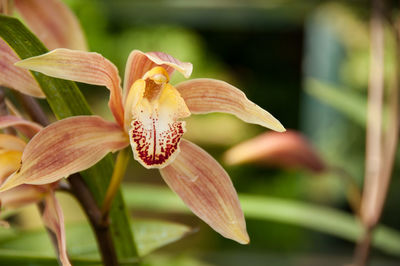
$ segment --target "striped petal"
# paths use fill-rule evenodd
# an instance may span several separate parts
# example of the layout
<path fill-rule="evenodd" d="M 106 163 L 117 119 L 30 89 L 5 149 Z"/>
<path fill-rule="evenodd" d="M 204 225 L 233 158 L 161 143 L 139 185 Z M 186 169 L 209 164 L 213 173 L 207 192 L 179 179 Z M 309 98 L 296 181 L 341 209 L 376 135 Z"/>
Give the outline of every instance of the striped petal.
<path fill-rule="evenodd" d="M 41 130 L 27 145 L 24 151 L 22 158 L 21 167 L 2 184 L 0 191 L 4 191 L 21 184 L 45 184 L 54 182 L 73 173 L 87 169 L 103 158 L 107 153 L 116 151 L 126 147 L 129 143 L 126 135 L 117 124 L 108 122 L 97 116 L 77 116 L 58 121 Z"/>
<path fill-rule="evenodd" d="M 64 218 L 62 210 L 60 205 L 57 200 L 55 196 L 55 192 L 52 190 L 50 190 L 47 195 L 45 199 L 45 208 L 43 214 L 43 221 L 46 227 L 52 231 L 56 236 L 57 240 L 58 252 L 59 260 L 63 266 L 70 266 L 71 264 L 68 258 L 66 246 L 66 240 L 64 222 Z"/>
<path fill-rule="evenodd" d="M 200 114 L 214 112 L 220 112 L 229 113 L 234 115 L 246 122 L 260 125 L 279 132 L 285 131 L 285 129 L 280 122 L 269 113 L 254 103 L 248 100 L 246 96 L 242 91 L 227 83 L 222 81 L 211 79 L 195 79 L 183 82 L 177 85 L 176 88 L 184 99 L 190 111 L 195 114 Z"/>
<path fill-rule="evenodd" d="M 66 48 L 80 50 L 87 50 L 87 46 L 85 38 L 80 25 L 77 19 L 70 9 L 60 0 L 14 0 L 16 8 L 30 28 L 35 34 L 49 49 L 62 48 Z"/>
<path fill-rule="evenodd" d="M 122 103 L 120 81 L 117 68 L 108 60 L 98 53 L 90 52 L 77 51 L 66 49 L 56 49 L 48 53 L 38 56 L 29 58 L 21 61 L 15 64 L 17 66 L 40 72 L 49 76 L 96 85 L 105 86 L 110 90 L 110 95 L 109 106 L 118 124 L 123 126 L 123 120 L 124 112 Z"/>
<path fill-rule="evenodd" d="M 206 152 L 189 141 L 182 140 L 180 145 L 181 151 L 174 161 L 168 166 L 160 170 L 162 176 L 171 189 L 178 195 L 193 212 L 215 230 L 225 237 L 232 239 L 242 244 L 247 244 L 249 241 L 244 218 L 236 192 L 228 175 L 222 167 Z"/>
<path fill-rule="evenodd" d="M 42 200 L 46 194 L 48 190 L 43 186 L 32 185 L 28 185 L 24 184 L 11 189 L 0 193 L 0 197 L 1 207 L 7 209 L 13 209 L 23 207 L 30 204 L 36 203 Z"/>
<path fill-rule="evenodd" d="M 125 70 L 124 87 L 124 100 L 127 96 L 131 87 L 135 81 L 142 78 L 146 72 L 157 66 L 161 66 L 166 69 L 169 75 L 170 75 L 176 70 L 180 72 L 187 78 L 191 75 L 193 67 L 191 63 L 182 62 L 168 54 L 160 52 L 151 52 L 145 53 L 138 50 L 133 50 L 130 54 L 127 61 Z"/>
<path fill-rule="evenodd" d="M 13 127 L 17 129 L 23 133 L 23 134 L 29 138 L 33 137 L 34 135 L 42 129 L 42 126 L 34 122 L 29 121 L 22 118 L 10 115 L 5 115 L 7 116 L 0 116 L 0 128 Z"/>
<path fill-rule="evenodd" d="M 14 63 L 18 62 L 20 59 L 12 49 L 8 45 L 4 40 L 0 38 L 0 86 L 3 86 L 14 89 L 22 93 L 32 96 L 41 98 L 45 97 L 38 84 L 29 71 L 14 66 Z"/>
<path fill-rule="evenodd" d="M 12 135 L 6 134 L 0 134 L 0 150 L 6 150 L 23 151 L 26 145 L 26 144 L 24 141 L 17 137 Z"/>

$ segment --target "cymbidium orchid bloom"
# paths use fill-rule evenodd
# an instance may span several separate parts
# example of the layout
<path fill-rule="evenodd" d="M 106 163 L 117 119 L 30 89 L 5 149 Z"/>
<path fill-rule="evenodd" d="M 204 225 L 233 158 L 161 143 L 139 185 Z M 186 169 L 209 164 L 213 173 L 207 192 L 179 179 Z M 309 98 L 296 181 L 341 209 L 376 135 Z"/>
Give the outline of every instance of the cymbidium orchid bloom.
<path fill-rule="evenodd" d="M 20 14 L 24 21 L 28 26 L 45 45 L 49 49 L 62 48 L 60 47 L 81 50 L 87 50 L 86 41 L 79 23 L 76 17 L 66 5 L 61 0 L 0 0 L 0 14 L 3 12 L 10 15 L 10 5 L 15 7 L 16 11 Z M 28 95 L 41 98 L 45 97 L 35 79 L 29 71 L 15 67 L 14 63 L 20 60 L 16 53 L 0 37 L 0 85 L 11 88 Z"/>
<path fill-rule="evenodd" d="M 20 61 L 16 65 L 54 77 L 105 86 L 110 90 L 109 107 L 117 123 L 108 122 L 97 116 L 79 116 L 61 120 L 47 127 L 36 135 L 28 144 L 23 154 L 21 168 L 8 179 L 0 189 L 3 191 L 21 184 L 44 184 L 56 181 L 73 173 L 89 168 L 110 152 L 122 149 L 130 144 L 135 158 L 146 168 L 158 168 L 162 176 L 171 189 L 177 193 L 192 211 L 222 235 L 244 244 L 249 242 L 243 213 L 240 206 L 236 192 L 229 177 L 222 167 L 206 152 L 194 144 L 181 138 L 185 131 L 185 122 L 180 120 L 192 114 L 215 112 L 224 112 L 232 114 L 247 122 L 261 125 L 281 132 L 286 130 L 272 115 L 247 99 L 243 92 L 225 82 L 211 79 L 195 79 L 181 83 L 174 87 L 169 82 L 170 75 L 176 70 L 189 77 L 192 71 L 192 65 L 178 60 L 167 54 L 159 52 L 144 53 L 136 50 L 130 54 L 126 67 L 123 93 L 117 69 L 112 63 L 99 54 L 65 49 L 57 49 L 46 54 Z"/>
<path fill-rule="evenodd" d="M 61 207 L 55 196 L 54 190 L 57 186 L 59 182 L 50 184 L 38 185 L 23 184 L 6 191 L 0 193 L 0 203 L 1 209 L 14 209 L 38 202 L 43 200 L 45 206 L 42 215 L 43 221 L 45 226 L 54 233 L 57 239 L 58 252 L 61 264 L 65 266 L 71 265 L 68 259 L 66 247 L 66 242 L 64 224 L 64 219 Z M 26 145 L 25 141 L 13 135 L 0 134 L 0 184 L 4 182 L 7 178 L 19 169 L 22 155 Z M 10 127 L 11 126 L 17 129 L 27 137 L 32 136 L 40 130 L 41 126 L 35 123 L 13 116 L 2 116 L 0 119 L 0 128 Z"/>

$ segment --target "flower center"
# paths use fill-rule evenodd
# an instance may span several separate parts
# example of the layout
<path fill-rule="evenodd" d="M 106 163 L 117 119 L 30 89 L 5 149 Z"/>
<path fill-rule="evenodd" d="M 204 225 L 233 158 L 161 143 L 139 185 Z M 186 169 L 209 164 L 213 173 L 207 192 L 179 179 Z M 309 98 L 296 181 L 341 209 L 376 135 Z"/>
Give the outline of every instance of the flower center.
<path fill-rule="evenodd" d="M 149 71 L 143 76 L 143 80 L 145 80 L 146 84 L 146 88 L 143 97 L 147 99 L 150 102 L 155 100 L 159 98 L 161 91 L 169 81 L 169 76 L 166 70 L 162 67 L 155 67 Z"/>
<path fill-rule="evenodd" d="M 166 70 L 162 67 L 158 66 L 148 71 L 142 78 L 135 81 L 128 95 L 125 108 L 128 113 L 126 117 L 126 122 L 130 121 L 127 127 L 129 132 L 132 149 L 135 157 L 141 164 L 147 168 L 162 168 L 169 164 L 175 158 L 179 151 L 179 143 L 181 138 L 185 131 L 185 126 L 184 122 L 178 119 L 191 115 L 183 99 L 175 88 L 169 84 L 169 76 Z"/>

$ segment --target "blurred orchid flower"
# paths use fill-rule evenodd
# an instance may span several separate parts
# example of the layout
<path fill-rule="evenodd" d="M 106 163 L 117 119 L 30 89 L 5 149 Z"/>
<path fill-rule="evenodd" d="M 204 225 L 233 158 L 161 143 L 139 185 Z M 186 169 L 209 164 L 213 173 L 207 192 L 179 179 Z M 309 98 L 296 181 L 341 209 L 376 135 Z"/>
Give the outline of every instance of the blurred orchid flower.
<path fill-rule="evenodd" d="M 81 50 L 87 50 L 87 45 L 84 35 L 77 19 L 68 7 L 59 0 L 0 0 L 0 13 L 11 14 L 10 7 L 13 5 L 29 27 L 44 44 L 47 48 L 52 49 L 63 47 L 66 48 Z M 20 60 L 16 53 L 9 47 L 5 41 L 0 38 L 0 85 L 11 88 L 28 95 L 41 98 L 45 97 L 35 79 L 29 71 L 15 67 L 14 63 Z"/>
<path fill-rule="evenodd" d="M 6 191 L 0 193 L 0 204 L 2 209 L 13 209 L 25 206 L 30 204 L 37 203 L 44 200 L 45 206 L 42 216 L 45 226 L 53 232 L 56 236 L 59 256 L 61 262 L 63 266 L 71 265 L 68 258 L 66 248 L 66 243 L 63 214 L 60 206 L 55 196 L 54 190 L 57 186 L 57 183 L 42 185 L 35 185 L 23 184 Z M 26 145 L 25 141 L 13 135 L 0 134 L 0 184 L 4 182 L 7 178 L 19 169 L 22 155 Z M 23 131 L 25 135 L 32 136 L 38 132 L 41 128 L 38 124 L 13 116 L 2 116 L 0 119 L 0 128 L 12 126 Z"/>
<path fill-rule="evenodd" d="M 285 168 L 299 168 L 308 170 L 315 173 L 319 173 L 325 171 L 327 167 L 324 162 L 316 152 L 312 146 L 301 133 L 293 130 L 288 131 L 280 134 L 273 132 L 267 132 L 252 139 L 239 144 L 229 150 L 225 154 L 224 159 L 226 163 L 232 165 L 255 162 L 257 163 L 273 165 Z"/>
<path fill-rule="evenodd" d="M 97 116 L 78 116 L 59 121 L 47 127 L 35 136 L 24 151 L 21 168 L 6 181 L 0 189 L 2 191 L 24 183 L 31 184 L 44 184 L 56 181 L 73 173 L 89 168 L 110 152 L 122 149 L 131 144 L 135 159 L 147 168 L 158 168 L 167 184 L 177 193 L 192 211 L 222 235 L 242 243 L 249 243 L 243 214 L 236 192 L 229 177 L 222 167 L 206 152 L 194 144 L 181 138 L 185 131 L 185 122 L 178 119 L 187 117 L 192 113 L 224 112 L 233 114 L 247 122 L 261 125 L 279 131 L 285 131 L 284 127 L 270 114 L 247 99 L 243 92 L 225 82 L 211 79 L 195 79 L 181 83 L 174 87 L 169 83 L 169 77 L 176 69 L 188 78 L 192 71 L 192 65 L 178 60 L 167 54 L 157 52 L 145 53 L 135 50 L 129 56 L 126 67 L 123 94 L 117 69 L 112 63 L 99 54 L 63 49 L 57 49 L 46 54 L 20 61 L 16 65 L 54 77 L 105 86 L 110 90 L 109 106 L 117 123 L 108 122 Z"/>

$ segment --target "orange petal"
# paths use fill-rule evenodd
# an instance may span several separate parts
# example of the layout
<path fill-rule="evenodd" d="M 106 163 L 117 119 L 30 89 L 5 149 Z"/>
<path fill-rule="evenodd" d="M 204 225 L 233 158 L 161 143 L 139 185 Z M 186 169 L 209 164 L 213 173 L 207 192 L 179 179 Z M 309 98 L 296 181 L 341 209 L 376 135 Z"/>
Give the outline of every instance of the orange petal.
<path fill-rule="evenodd" d="M 232 114 L 246 122 L 260 125 L 279 132 L 285 131 L 285 129 L 278 120 L 269 113 L 257 105 L 247 99 L 247 98 L 243 92 L 231 85 L 222 81 L 211 79 L 195 79 L 183 82 L 177 85 L 176 88 L 184 99 L 190 111 L 195 114 L 198 114 L 214 112 L 223 112 Z"/>
<path fill-rule="evenodd" d="M 103 158 L 107 153 L 122 149 L 128 145 L 129 141 L 124 131 L 115 123 L 108 122 L 97 116 L 77 116 L 58 121 L 45 128 L 36 135 L 27 145 L 23 154 L 22 159 L 21 168 L 7 179 L 0 188 L 0 192 L 24 183 L 31 184 L 45 184 L 54 182 L 73 173 L 85 170 L 93 165 Z"/>
<path fill-rule="evenodd" d="M 87 50 L 87 46 L 85 38 L 80 25 L 77 19 L 70 9 L 60 0 L 14 0 L 16 9 L 17 9 L 29 27 L 41 41 L 45 44 L 48 49 L 63 48 L 67 48 L 79 50 Z"/>
<path fill-rule="evenodd" d="M 8 45 L 4 40 L 0 38 L 0 85 L 3 86 L 14 89 L 22 93 L 32 96 L 41 98 L 45 97 L 38 84 L 29 71 L 14 66 L 14 63 L 18 62 L 20 59 L 12 49 Z"/>
<path fill-rule="evenodd" d="M 160 170 L 162 176 L 171 189 L 180 196 L 187 206 L 199 217 L 212 227 L 216 231 L 225 237 L 232 239 L 242 244 L 247 244 L 249 241 L 244 218 L 236 192 L 228 175 L 222 167 L 206 152 L 194 144 L 184 139 L 181 142 L 181 152 L 170 165 Z"/>
<path fill-rule="evenodd" d="M 20 166 L 20 164 L 22 153 L 21 151 L 11 151 L 13 150 L 5 151 L 3 150 L 0 154 L 0 184 L 4 182 L 5 179 L 17 170 Z"/>
<path fill-rule="evenodd" d="M 298 132 L 291 130 L 283 133 L 268 132 L 237 145 L 226 152 L 225 157 L 225 161 L 230 165 L 252 162 L 275 165 L 285 168 L 301 168 L 309 170 L 316 173 L 324 171 L 327 168 L 325 164 L 315 151 L 309 142 Z"/>
<path fill-rule="evenodd" d="M 110 90 L 110 94 L 109 107 L 119 125 L 123 126 L 123 118 L 124 114 L 121 95 L 120 79 L 115 65 L 98 53 L 77 51 L 66 49 L 55 49 L 55 50 L 39 56 L 29 58 L 21 61 L 15 64 L 17 66 L 40 72 L 49 76 L 96 85 L 105 86 Z"/>
<path fill-rule="evenodd" d="M 0 134 L 0 149 L 8 150 L 21 151 L 21 153 L 24 149 L 26 145 L 26 144 L 24 141 L 17 137 L 12 135 L 6 134 Z"/>
<path fill-rule="evenodd" d="M 14 127 L 20 131 L 29 138 L 33 137 L 34 135 L 42 129 L 42 126 L 34 122 L 29 121 L 22 118 L 10 115 L 5 115 L 7 116 L 0 116 L 0 128 L 13 127 Z"/>
<path fill-rule="evenodd" d="M 191 75 L 193 67 L 191 63 L 182 62 L 168 54 L 160 52 L 151 52 L 145 53 L 138 50 L 135 50 L 130 53 L 126 65 L 124 83 L 124 100 L 128 96 L 129 90 L 135 81 L 142 78 L 146 72 L 157 66 L 161 66 L 166 69 L 169 75 L 170 75 L 176 70 L 180 72 L 187 78 Z"/>
<path fill-rule="evenodd" d="M 50 190 L 45 198 L 45 208 L 43 214 L 43 221 L 46 227 L 52 231 L 56 235 L 58 247 L 58 253 L 60 261 L 63 266 L 70 266 L 71 264 L 68 258 L 66 246 L 66 240 L 64 222 L 64 218 L 63 213 L 61 207 L 56 198 L 53 190 Z"/>
<path fill-rule="evenodd" d="M 43 199 L 46 194 L 47 190 L 46 188 L 42 186 L 32 185 L 28 185 L 24 184 L 16 187 L 12 189 L 0 193 L 0 198 L 1 206 L 7 209 L 12 209 L 22 207 L 31 204 L 36 203 Z"/>

